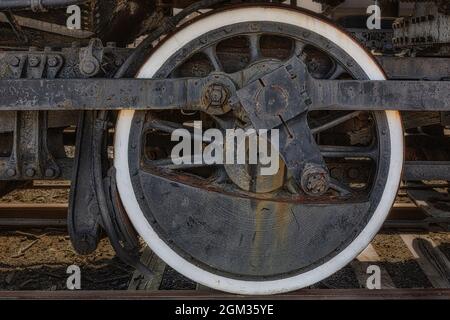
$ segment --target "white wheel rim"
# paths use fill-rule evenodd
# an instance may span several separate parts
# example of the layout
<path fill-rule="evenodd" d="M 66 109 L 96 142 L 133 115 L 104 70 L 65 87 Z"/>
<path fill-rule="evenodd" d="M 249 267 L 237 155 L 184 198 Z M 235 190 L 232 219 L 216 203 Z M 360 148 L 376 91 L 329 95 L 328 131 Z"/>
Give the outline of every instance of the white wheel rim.
<path fill-rule="evenodd" d="M 232 293 L 261 295 L 282 293 L 299 289 L 316 283 L 328 277 L 348 264 L 367 246 L 382 226 L 395 200 L 401 176 L 403 161 L 403 131 L 399 113 L 394 111 L 387 111 L 386 115 L 391 137 L 390 145 L 391 153 L 389 171 L 384 190 L 378 206 L 368 224 L 352 243 L 337 255 L 325 263 L 307 272 L 287 278 L 268 281 L 248 281 L 232 279 L 211 273 L 196 266 L 179 255 L 164 242 L 153 229 L 147 220 L 139 205 L 133 190 L 129 169 L 128 154 L 129 137 L 134 111 L 125 110 L 120 112 L 117 123 L 115 145 L 115 165 L 118 190 L 125 209 L 133 225 L 139 234 L 153 251 L 164 261 L 175 270 L 196 282 L 215 289 Z M 326 22 L 308 15 L 302 12 L 276 8 L 252 7 L 254 8 L 239 8 L 212 14 L 189 25 L 164 42 L 152 55 L 139 72 L 137 78 L 151 78 L 170 56 L 192 40 L 198 38 L 206 32 L 232 24 L 250 22 L 266 21 L 290 24 L 310 30 L 326 38 L 351 55 L 365 72 L 371 80 L 385 80 L 384 73 L 364 49 L 346 34 Z"/>

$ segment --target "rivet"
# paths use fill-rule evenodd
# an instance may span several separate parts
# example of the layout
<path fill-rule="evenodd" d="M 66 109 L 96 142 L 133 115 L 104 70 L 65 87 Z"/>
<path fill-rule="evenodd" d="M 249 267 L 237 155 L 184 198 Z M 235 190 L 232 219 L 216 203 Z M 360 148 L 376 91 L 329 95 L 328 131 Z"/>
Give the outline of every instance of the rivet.
<path fill-rule="evenodd" d="M 16 170 L 12 168 L 8 168 L 10 169 L 7 169 L 6 174 L 8 177 L 12 177 L 16 175 Z"/>
<path fill-rule="evenodd" d="M 54 67 L 57 66 L 58 62 L 58 59 L 56 57 L 52 56 L 48 58 L 48 64 L 50 67 Z"/>
<path fill-rule="evenodd" d="M 95 72 L 96 68 L 96 66 L 94 62 L 90 60 L 86 61 L 81 65 L 82 72 L 85 74 L 90 75 L 91 75 Z"/>
<path fill-rule="evenodd" d="M 53 177 L 55 174 L 55 170 L 51 168 L 47 168 L 45 171 L 45 176 L 49 178 Z"/>
<path fill-rule="evenodd" d="M 33 177 L 35 174 L 35 170 L 32 168 L 27 168 L 25 172 L 26 176 L 31 177 Z"/>
<path fill-rule="evenodd" d="M 9 62 L 10 66 L 16 67 L 19 66 L 20 62 L 20 59 L 16 56 L 12 56 L 9 58 Z"/>
<path fill-rule="evenodd" d="M 123 64 L 124 60 L 122 58 L 119 58 L 115 59 L 115 66 L 118 67 L 119 67 Z"/>
<path fill-rule="evenodd" d="M 30 57 L 29 61 L 29 65 L 32 67 L 37 67 L 40 63 L 40 58 L 36 56 L 31 56 L 33 57 Z"/>

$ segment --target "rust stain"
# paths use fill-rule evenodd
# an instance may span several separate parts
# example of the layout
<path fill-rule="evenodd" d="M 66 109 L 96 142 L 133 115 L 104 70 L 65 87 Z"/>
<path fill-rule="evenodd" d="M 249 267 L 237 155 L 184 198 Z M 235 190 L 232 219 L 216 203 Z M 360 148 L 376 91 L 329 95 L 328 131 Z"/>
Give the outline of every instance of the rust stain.
<path fill-rule="evenodd" d="M 274 265 L 278 263 L 276 256 L 272 255 L 268 258 L 274 259 L 268 262 L 266 256 L 262 262 L 266 248 L 263 239 L 267 239 L 267 236 L 271 237 L 269 243 L 273 249 L 274 248 L 282 250 L 286 244 L 289 226 L 293 223 L 299 224 L 298 223 L 295 218 L 293 211 L 294 204 L 285 202 L 263 201 L 258 201 L 254 211 L 255 213 L 255 233 L 253 237 L 253 245 L 251 249 L 250 263 L 254 268 L 263 265 Z"/>

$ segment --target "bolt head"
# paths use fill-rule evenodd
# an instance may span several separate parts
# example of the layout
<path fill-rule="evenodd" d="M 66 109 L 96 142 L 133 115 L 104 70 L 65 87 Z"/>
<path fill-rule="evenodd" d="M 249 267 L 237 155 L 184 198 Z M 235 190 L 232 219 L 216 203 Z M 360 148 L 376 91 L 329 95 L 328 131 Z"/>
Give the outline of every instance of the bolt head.
<path fill-rule="evenodd" d="M 304 192 L 309 195 L 314 196 L 320 196 L 324 194 L 328 191 L 329 187 L 329 174 L 326 169 L 316 165 L 312 164 L 308 164 L 305 168 L 302 173 L 301 182 L 301 186 Z"/>
<path fill-rule="evenodd" d="M 53 56 L 54 57 L 49 57 L 48 60 L 48 64 L 50 67 L 54 67 L 58 65 L 58 60 L 57 58 Z"/>
<path fill-rule="evenodd" d="M 205 95 L 205 99 L 207 103 L 207 105 L 214 107 L 223 107 L 228 97 L 228 90 L 224 87 L 221 85 L 217 84 L 213 84 L 207 88 Z"/>
<path fill-rule="evenodd" d="M 51 168 L 47 168 L 45 171 L 45 177 L 50 178 L 54 177 L 55 175 L 55 170 Z"/>
<path fill-rule="evenodd" d="M 86 75 L 93 75 L 95 72 L 97 68 L 97 66 L 94 61 L 90 60 L 86 60 L 88 61 L 83 61 L 85 62 L 81 64 L 81 71 Z"/>
<path fill-rule="evenodd" d="M 125 61 L 121 58 L 116 58 L 114 62 L 116 67 L 120 67 L 124 62 Z"/>
<path fill-rule="evenodd" d="M 27 177 L 31 177 L 35 176 L 36 171 L 34 170 L 36 169 L 31 168 L 27 168 L 29 169 L 26 169 L 25 173 Z"/>
<path fill-rule="evenodd" d="M 40 63 L 40 58 L 36 56 L 31 56 L 33 57 L 30 57 L 29 61 L 29 65 L 32 67 L 37 67 Z"/>
<path fill-rule="evenodd" d="M 211 100 L 213 103 L 220 104 L 223 98 L 223 95 L 222 90 L 215 88 L 214 88 L 210 94 Z"/>
<path fill-rule="evenodd" d="M 6 174 L 8 177 L 12 177 L 16 175 L 16 170 L 12 168 L 8 168 L 10 169 L 7 169 Z"/>
<path fill-rule="evenodd" d="M 10 66 L 14 67 L 18 67 L 20 63 L 20 59 L 16 56 L 12 56 L 9 58 L 9 62 Z"/>

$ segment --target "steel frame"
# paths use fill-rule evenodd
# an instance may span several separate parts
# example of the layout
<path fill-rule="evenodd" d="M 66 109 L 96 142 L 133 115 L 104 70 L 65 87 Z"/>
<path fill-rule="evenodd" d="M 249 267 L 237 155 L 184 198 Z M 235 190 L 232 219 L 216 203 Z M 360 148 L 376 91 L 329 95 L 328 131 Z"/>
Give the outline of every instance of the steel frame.
<path fill-rule="evenodd" d="M 0 80 L 0 94 L 2 98 L 2 110 L 25 111 L 98 110 L 110 110 L 133 109 L 137 110 L 170 109 L 200 110 L 206 108 L 201 98 L 208 85 L 213 84 L 228 88 L 231 101 L 236 88 L 230 78 L 224 74 L 216 74 L 212 77 L 200 78 L 168 79 L 48 79 L 18 79 Z M 308 110 L 384 110 L 415 111 L 450 111 L 450 81 L 412 81 L 322 80 L 313 79 L 305 71 L 306 66 L 299 61 L 292 60 L 261 78 L 279 83 L 286 82 L 287 86 L 295 82 L 296 88 L 305 88 L 305 90 L 293 91 L 289 92 L 289 98 L 308 96 Z M 282 68 L 291 70 L 286 75 L 278 71 Z M 305 77 L 297 77 L 286 79 L 296 74 L 305 74 Z M 252 84 L 240 89 L 241 93 L 250 88 Z M 261 89 L 254 87 L 258 81 L 254 81 L 252 91 Z"/>

